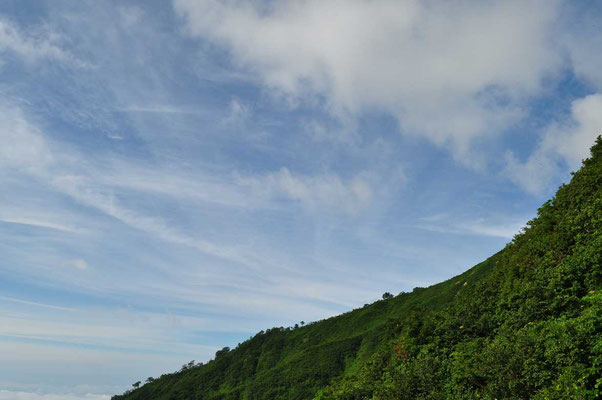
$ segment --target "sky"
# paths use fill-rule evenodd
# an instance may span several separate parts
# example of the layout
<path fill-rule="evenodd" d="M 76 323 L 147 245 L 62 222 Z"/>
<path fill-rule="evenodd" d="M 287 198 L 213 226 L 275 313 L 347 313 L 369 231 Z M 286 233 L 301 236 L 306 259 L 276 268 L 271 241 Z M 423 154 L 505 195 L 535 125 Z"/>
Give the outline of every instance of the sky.
<path fill-rule="evenodd" d="M 261 329 L 323 319 L 375 301 L 386 291 L 397 293 L 427 286 L 457 275 L 503 248 L 579 165 L 602 128 L 602 5 L 599 1 L 364 0 L 176 0 L 170 1 L 0 0 L 0 400 L 106 400 L 138 381 L 173 371 L 190 360 L 207 361 L 223 346 L 234 347 Z"/>

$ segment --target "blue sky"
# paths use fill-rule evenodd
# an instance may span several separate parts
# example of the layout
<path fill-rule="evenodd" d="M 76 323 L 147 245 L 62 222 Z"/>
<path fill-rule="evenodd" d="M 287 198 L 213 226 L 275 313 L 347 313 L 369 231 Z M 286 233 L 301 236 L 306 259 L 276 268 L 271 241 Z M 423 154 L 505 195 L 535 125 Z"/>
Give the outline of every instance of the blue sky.
<path fill-rule="evenodd" d="M 126 389 L 134 381 L 174 370 L 190 360 L 205 361 L 223 346 L 234 346 L 261 329 L 326 318 L 375 300 L 385 291 L 396 293 L 439 282 L 460 273 L 503 247 L 579 164 L 602 127 L 602 9 L 599 2 L 539 1 L 269 1 L 51 1 L 5 0 L 0 3 L 0 303 L 0 400 L 105 399 Z"/>

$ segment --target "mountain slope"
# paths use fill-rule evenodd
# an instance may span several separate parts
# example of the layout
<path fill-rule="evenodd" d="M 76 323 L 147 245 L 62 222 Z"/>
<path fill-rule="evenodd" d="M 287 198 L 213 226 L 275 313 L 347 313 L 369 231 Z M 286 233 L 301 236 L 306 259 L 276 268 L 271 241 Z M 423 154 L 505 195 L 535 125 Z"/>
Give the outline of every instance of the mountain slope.
<path fill-rule="evenodd" d="M 568 184 L 561 187 L 554 198 L 541 207 L 536 218 L 500 252 L 461 275 L 439 284 L 375 303 L 339 316 L 296 329 L 275 328 L 258 334 L 231 351 L 222 351 L 209 363 L 164 376 L 116 399 L 172 400 L 197 399 L 318 399 L 322 400 L 389 399 L 602 399 L 602 139 L 598 138 L 590 156 Z"/>

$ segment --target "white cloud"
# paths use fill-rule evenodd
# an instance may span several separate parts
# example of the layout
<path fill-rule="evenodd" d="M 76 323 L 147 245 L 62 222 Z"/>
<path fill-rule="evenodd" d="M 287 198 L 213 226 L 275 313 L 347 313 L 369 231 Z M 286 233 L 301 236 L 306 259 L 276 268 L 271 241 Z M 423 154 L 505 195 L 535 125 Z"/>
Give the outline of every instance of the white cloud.
<path fill-rule="evenodd" d="M 517 218 L 506 216 L 494 218 L 481 218 L 460 220 L 454 219 L 446 214 L 439 214 L 421 218 L 417 227 L 427 230 L 440 233 L 497 237 L 511 239 L 521 231 L 528 219 L 527 217 L 523 218 Z"/>
<path fill-rule="evenodd" d="M 0 307 L 2 311 L 0 333 L 5 338 L 11 338 L 15 341 L 35 342 L 50 348 L 56 347 L 55 351 L 48 350 L 44 362 L 52 362 L 58 355 L 63 363 L 74 363 L 78 361 L 77 351 L 66 351 L 61 358 L 60 347 L 96 349 L 100 348 L 107 352 L 107 359 L 111 358 L 111 353 L 121 353 L 126 352 L 159 355 L 169 353 L 171 357 L 185 358 L 189 354 L 202 353 L 204 360 L 212 355 L 216 348 L 199 342 L 200 338 L 190 341 L 188 329 L 209 331 L 218 326 L 223 330 L 225 326 L 232 327 L 234 332 L 244 332 L 256 329 L 256 324 L 249 330 L 249 321 L 238 326 L 232 321 L 224 325 L 219 317 L 192 317 L 169 314 L 175 323 L 167 323 L 164 313 L 139 312 L 135 310 L 121 309 L 88 308 L 76 309 L 42 305 L 27 301 L 20 301 L 6 308 L 1 302 Z M 10 355 L 6 353 L 5 358 L 8 363 L 10 357 L 24 362 L 31 358 L 42 357 L 34 354 L 26 354 L 22 351 L 13 351 Z M 85 361 L 90 364 L 103 364 L 103 359 L 97 359 L 91 354 Z M 42 314 L 35 308 L 46 307 Z M 15 346 L 15 350 L 24 350 Z"/>
<path fill-rule="evenodd" d="M 89 266 L 85 259 L 74 259 L 68 261 L 68 265 L 80 270 L 85 270 L 89 268 Z"/>
<path fill-rule="evenodd" d="M 75 233 L 81 232 L 81 231 L 71 226 L 42 219 L 45 217 L 31 217 L 15 216 L 17 217 L 8 216 L 4 217 L 0 213 L 0 222 L 8 223 L 13 224 L 25 225 L 35 227 L 51 229 L 64 232 Z"/>
<path fill-rule="evenodd" d="M 245 123 L 250 116 L 251 112 L 251 108 L 240 100 L 235 98 L 230 101 L 228 115 L 223 119 L 223 123 L 228 126 L 237 127 L 244 127 Z"/>
<path fill-rule="evenodd" d="M 196 114 L 200 112 L 199 110 L 195 110 L 191 108 L 187 108 L 178 106 L 168 105 L 132 105 L 120 108 L 116 111 L 125 112 L 152 113 L 167 114 Z"/>
<path fill-rule="evenodd" d="M 298 201 L 311 210 L 318 210 L 322 208 L 337 208 L 350 213 L 356 213 L 369 204 L 373 195 L 372 189 L 365 178 L 361 176 L 357 176 L 346 182 L 338 176 L 333 174 L 313 176 L 305 176 L 293 174 L 285 167 L 276 172 L 257 177 L 240 178 L 241 184 L 250 186 L 255 193 L 268 198 L 278 198 Z"/>
<path fill-rule="evenodd" d="M 558 1 L 518 1 L 490 2 L 474 1 L 436 2 L 409 0 L 349 1 L 280 1 L 263 8 L 250 2 L 203 0 L 174 0 L 175 10 L 187 20 L 186 31 L 191 35 L 209 40 L 227 48 L 235 65 L 253 74 L 261 83 L 289 97 L 311 101 L 322 97 L 332 113 L 339 116 L 375 109 L 395 115 L 406 133 L 423 135 L 436 144 L 450 146 L 459 158 L 466 155 L 474 137 L 494 134 L 522 116 L 521 106 L 526 99 L 540 90 L 542 79 L 556 71 L 562 61 L 549 40 L 550 29 L 555 21 Z"/>
<path fill-rule="evenodd" d="M 120 220 L 127 225 L 152 233 L 166 240 L 191 246 L 214 256 L 239 259 L 233 255 L 233 249 L 219 249 L 210 243 L 181 234 L 156 217 L 142 215 L 135 211 L 121 207 L 114 194 L 114 188 L 120 187 L 184 198 L 199 199 L 226 205 L 245 207 L 267 207 L 271 200 L 284 198 L 299 201 L 311 211 L 330 208 L 340 208 L 347 213 L 356 213 L 370 204 L 374 192 L 366 176 L 358 175 L 346 181 L 334 174 L 306 176 L 294 174 L 287 168 L 261 176 L 239 177 L 223 177 L 219 181 L 201 173 L 192 177 L 172 171 L 166 172 L 156 169 L 137 166 L 123 160 L 108 160 L 110 164 L 101 166 L 92 164 L 76 151 L 64 146 L 60 148 L 47 140 L 35 125 L 29 122 L 19 107 L 0 107 L 0 114 L 4 117 L 0 125 L 0 140 L 8 144 L 0 148 L 0 166 L 17 169 L 43 179 L 57 190 L 70 196 L 79 202 Z M 23 222 L 65 230 L 74 229 L 57 223 L 38 221 L 25 218 Z M 242 109 L 240 105 L 234 107 L 236 113 L 240 115 Z M 7 221 L 19 221 L 7 217 Z"/>
<path fill-rule="evenodd" d="M 37 128 L 27 121 L 20 108 L 2 103 L 0 103 L 0 146 L 0 167 L 4 166 L 34 174 L 42 173 L 52 161 L 52 155 L 47 146 L 46 142 Z"/>
<path fill-rule="evenodd" d="M 526 221 L 522 219 L 518 221 L 499 224 L 491 224 L 486 221 L 480 220 L 460 226 L 460 228 L 465 230 L 465 231 L 473 234 L 511 239 L 517 234 L 519 233 L 524 226 Z"/>
<path fill-rule="evenodd" d="M 74 309 L 72 308 L 65 307 L 42 303 L 9 297 L 4 296 L 0 296 L 0 300 L 5 301 L 28 305 L 32 306 L 52 309 L 56 310 L 69 311 L 74 311 Z"/>
<path fill-rule="evenodd" d="M 79 203 L 95 209 L 118 220 L 126 225 L 154 236 L 168 242 L 180 244 L 194 248 L 208 255 L 248 265 L 253 263 L 241 254 L 235 246 L 230 247 L 216 244 L 206 240 L 188 235 L 181 232 L 160 218 L 142 214 L 134 210 L 121 206 L 114 196 L 110 187 L 97 186 L 90 176 L 71 176 L 67 175 L 52 179 L 53 186 L 58 190 L 70 196 Z"/>
<path fill-rule="evenodd" d="M 27 118 L 19 107 L 9 106 L 0 106 L 0 143 L 0 167 L 26 173 L 47 183 L 56 190 L 71 197 L 78 202 L 112 217 L 133 228 L 144 231 L 169 242 L 186 245 L 213 256 L 247 264 L 249 260 L 239 255 L 237 250 L 231 247 L 221 246 L 199 238 L 195 238 L 180 232 L 157 217 L 142 215 L 135 211 L 121 206 L 113 194 L 112 186 L 119 183 L 105 181 L 103 167 L 91 164 L 79 153 L 65 146 L 59 149 L 57 145 L 46 140 L 44 134 L 32 123 Z M 7 217 L 6 222 L 20 222 L 63 230 L 70 230 L 70 228 L 61 224 L 37 220 Z M 88 266 L 80 259 L 68 263 L 80 269 L 84 269 Z M 130 176 L 121 182 L 127 186 L 127 182 L 136 182 L 137 178 Z M 152 190 L 158 186 L 156 182 L 146 189 Z M 139 183 L 133 183 L 133 187 L 145 187 Z"/>
<path fill-rule="evenodd" d="M 0 138 L 23 150 L 2 158 L 0 171 L 19 169 L 18 180 L 29 179 L 27 185 L 43 183 L 47 188 L 72 202 L 67 214 L 55 203 L 50 211 L 45 203 L 13 204 L 0 212 L 7 213 L 7 220 L 25 222 L 33 226 L 46 227 L 79 233 L 82 226 L 91 238 L 112 226 L 110 221 L 103 222 L 96 217 L 96 211 L 154 238 L 195 249 L 204 254 L 197 261 L 177 268 L 167 265 L 153 265 L 145 276 L 136 276 L 136 285 L 131 285 L 129 271 L 116 271 L 112 260 L 100 272 L 90 268 L 87 261 L 76 253 L 36 262 L 29 273 L 43 277 L 51 270 L 53 282 L 67 283 L 71 288 L 98 293 L 153 293 L 156 303 L 176 301 L 190 306 L 195 312 L 208 307 L 238 316 L 242 313 L 256 319 L 269 315 L 289 319 L 292 313 L 303 318 L 321 318 L 332 313 L 333 306 L 353 303 L 347 296 L 350 282 L 327 285 L 330 296 L 324 296 L 309 279 L 300 277 L 294 257 L 279 251 L 269 244 L 262 244 L 260 236 L 241 239 L 238 235 L 227 235 L 221 240 L 205 229 L 185 229 L 160 215 L 150 213 L 143 207 L 135 209 L 122 202 L 119 195 L 124 193 L 151 196 L 158 199 L 168 197 L 177 204 L 198 203 L 203 200 L 231 210 L 246 207 L 272 210 L 280 207 L 288 200 L 297 201 L 310 212 L 339 210 L 354 214 L 369 206 L 374 195 L 370 176 L 360 174 L 345 180 L 335 174 L 299 175 L 285 168 L 272 173 L 242 177 L 235 175 L 211 176 L 200 171 L 192 175 L 155 166 L 137 164 L 125 159 L 107 157 L 97 160 L 64 143 L 50 140 L 18 107 L 5 107 L 0 110 L 1 121 L 9 126 L 18 126 L 18 135 L 13 128 L 0 131 Z M 29 332 L 21 329 L 10 334 L 38 338 L 54 331 L 51 325 Z M 224 286 L 245 295 L 247 299 L 243 308 L 237 298 L 223 297 Z M 203 323 L 204 329 L 239 329 L 227 325 L 225 321 Z M 296 283 L 302 290 L 289 291 L 291 275 L 297 276 Z M 55 268 L 50 265 L 68 266 L 88 273 L 71 274 L 68 268 Z M 101 263 L 83 249 L 81 253 L 95 265 Z M 84 216 L 73 201 L 88 208 Z M 34 151 L 28 151 L 27 142 L 37 144 Z M 263 325 L 248 326 L 249 330 L 260 329 Z M 78 338 L 94 336 L 84 331 Z M 357 287 L 352 293 L 368 293 Z M 77 326 L 68 326 L 73 333 L 77 333 Z M 226 226 L 220 234 L 229 233 Z M 69 238 L 69 246 L 76 246 Z"/>
<path fill-rule="evenodd" d="M 505 172 L 512 180 L 530 193 L 539 194 L 548 188 L 551 178 L 558 174 L 562 163 L 567 164 L 570 169 L 574 170 L 578 168 L 582 159 L 587 158 L 589 154 L 589 150 L 598 135 L 602 134 L 602 94 L 593 94 L 577 100 L 573 101 L 570 116 L 560 122 L 553 124 L 545 130 L 536 149 L 525 162 L 521 162 L 511 153 L 507 153 L 507 167 Z"/>
<path fill-rule="evenodd" d="M 575 169 L 580 165 L 581 161 L 589 155 L 589 150 L 598 135 L 602 134 L 602 94 L 597 93 L 574 101 L 571 108 L 571 119 L 554 126 L 549 130 L 542 144 L 542 148 L 548 151 L 554 151 L 564 158 L 571 168 Z"/>
<path fill-rule="evenodd" d="M 273 209 L 282 206 L 283 200 L 297 201 L 310 212 L 339 210 L 354 214 L 369 206 L 374 195 L 370 176 L 362 173 L 346 180 L 335 174 L 299 175 L 285 168 L 273 173 L 241 177 L 237 175 L 209 176 L 200 172 L 193 176 L 155 167 L 137 165 L 123 159 L 104 158 L 100 161 L 88 158 L 73 147 L 51 140 L 32 123 L 18 107 L 0 109 L 3 121 L 11 121 L 11 115 L 16 116 L 20 134 L 12 135 L 10 129 L 0 131 L 0 138 L 12 141 L 12 145 L 25 150 L 3 158 L 0 170 L 18 169 L 57 193 L 155 238 L 195 249 L 210 257 L 203 258 L 203 266 L 183 267 L 179 269 L 167 268 L 173 281 L 188 281 L 190 285 L 183 286 L 169 281 L 153 282 L 154 274 L 148 279 L 137 277 L 137 284 L 134 289 L 127 281 L 117 283 L 112 279 L 94 279 L 96 270 L 88 274 L 69 274 L 65 267 L 62 272 L 52 269 L 54 279 L 58 281 L 68 280 L 70 285 L 83 289 L 103 292 L 121 290 L 153 293 L 164 298 L 181 300 L 188 304 L 214 305 L 222 310 L 240 311 L 240 303 L 235 299 L 224 299 L 222 292 L 210 285 L 222 285 L 241 291 L 247 290 L 252 285 L 246 275 L 220 268 L 218 273 L 211 273 L 216 258 L 256 272 L 251 280 L 263 279 L 271 284 L 255 288 L 247 294 L 246 313 L 269 310 L 276 315 L 289 315 L 293 307 L 300 315 L 321 317 L 330 313 L 329 309 L 304 302 L 326 301 L 322 296 L 315 296 L 316 292 L 293 295 L 278 284 L 295 270 L 296 261 L 266 245 L 262 247 L 259 238 L 241 240 L 237 235 L 235 241 L 228 237 L 224 241 L 193 230 L 183 231 L 179 226 L 156 214 L 149 214 L 144 208 L 134 209 L 121 203 L 118 192 L 166 196 L 179 203 L 202 200 L 230 208 L 249 207 L 263 209 Z M 17 204 L 0 211 L 9 214 L 6 220 L 25 222 L 32 226 L 45 227 L 78 233 L 81 225 L 89 234 L 108 228 L 92 216 L 85 217 L 71 207 L 72 215 L 61 211 L 60 207 L 49 212 L 46 204 L 29 204 L 24 209 Z M 82 258 L 59 257 L 53 262 L 81 270 L 90 270 L 88 262 Z M 39 144 L 33 152 L 27 151 L 27 142 Z M 272 302 L 274 295 L 290 297 L 276 303 Z M 41 272 L 48 271 L 46 259 L 39 267 Z M 208 288 L 199 293 L 198 286 L 210 283 Z M 344 285 L 340 285 L 341 293 L 345 293 Z M 61 223 L 54 221 L 53 213 Z M 329 301 L 336 304 L 333 296 Z"/>
<path fill-rule="evenodd" d="M 0 54 L 5 51 L 9 51 L 15 53 L 27 62 L 35 62 L 44 59 L 48 59 L 55 60 L 79 66 L 84 66 L 85 64 L 78 60 L 71 54 L 59 46 L 60 36 L 46 27 L 37 27 L 37 31 L 24 32 L 11 22 L 4 19 L 0 19 Z"/>
<path fill-rule="evenodd" d="M 63 393 L 59 394 L 30 392 L 12 391 L 0 390 L 0 400 L 108 400 L 112 397 L 109 395 L 89 394 L 91 393 L 83 394 L 68 394 Z"/>
<path fill-rule="evenodd" d="M 188 359 L 188 355 L 148 354 L 133 351 L 129 352 L 109 351 L 105 349 L 93 349 L 80 346 L 64 346 L 53 344 L 26 343 L 15 341 L 1 341 L 0 346 L 3 356 L 3 363 L 0 367 L 4 380 L 11 379 L 0 383 L 4 391 L 0 395 L 2 400 L 93 400 L 109 399 L 111 394 L 123 392 L 130 382 L 150 376 L 158 376 L 163 372 L 176 369 Z M 23 376 L 30 385 L 21 385 L 26 387 L 21 388 L 18 382 L 23 381 Z M 206 351 L 206 357 L 216 351 Z"/>

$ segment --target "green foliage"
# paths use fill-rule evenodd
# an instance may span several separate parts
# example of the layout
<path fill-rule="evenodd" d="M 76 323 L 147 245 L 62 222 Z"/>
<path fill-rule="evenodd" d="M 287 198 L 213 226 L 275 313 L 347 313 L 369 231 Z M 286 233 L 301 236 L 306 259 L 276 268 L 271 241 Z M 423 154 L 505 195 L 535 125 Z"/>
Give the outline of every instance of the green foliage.
<path fill-rule="evenodd" d="M 387 300 L 393 298 L 394 296 L 390 292 L 386 292 L 382 295 L 382 299 L 385 300 Z"/>
<path fill-rule="evenodd" d="M 583 399 L 602 399 L 602 139 L 598 137 L 591 156 L 573 176 L 570 184 L 561 186 L 555 197 L 541 207 L 536 218 L 500 252 L 461 275 L 443 283 L 394 296 L 388 293 L 382 300 L 336 317 L 292 329 L 274 328 L 258 334 L 235 349 L 221 349 L 211 362 L 200 366 L 188 365 L 177 373 L 165 375 L 121 396 L 115 396 L 114 400 L 305 399 L 325 400 L 474 399 L 534 399 L 538 400 Z"/>

